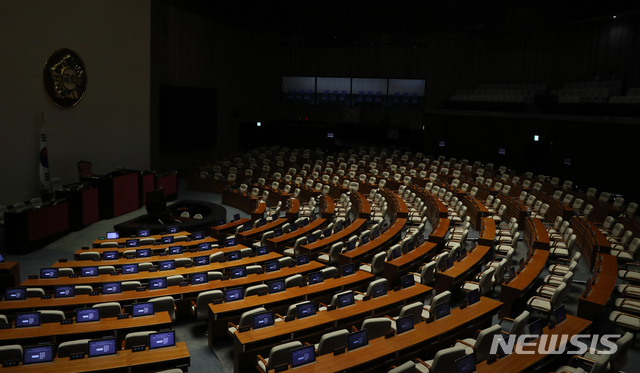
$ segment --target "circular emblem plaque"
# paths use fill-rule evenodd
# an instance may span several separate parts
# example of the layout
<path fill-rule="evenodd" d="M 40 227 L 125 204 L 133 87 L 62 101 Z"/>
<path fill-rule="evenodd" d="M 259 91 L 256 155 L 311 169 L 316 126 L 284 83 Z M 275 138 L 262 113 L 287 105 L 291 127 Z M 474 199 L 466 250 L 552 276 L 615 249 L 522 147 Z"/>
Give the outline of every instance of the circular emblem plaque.
<path fill-rule="evenodd" d="M 56 51 L 49 57 L 44 67 L 43 75 L 44 87 L 50 99 L 59 107 L 67 108 L 75 106 L 82 98 L 86 89 L 87 81 L 86 70 L 83 62 L 77 53 L 69 49 L 64 48 Z"/>

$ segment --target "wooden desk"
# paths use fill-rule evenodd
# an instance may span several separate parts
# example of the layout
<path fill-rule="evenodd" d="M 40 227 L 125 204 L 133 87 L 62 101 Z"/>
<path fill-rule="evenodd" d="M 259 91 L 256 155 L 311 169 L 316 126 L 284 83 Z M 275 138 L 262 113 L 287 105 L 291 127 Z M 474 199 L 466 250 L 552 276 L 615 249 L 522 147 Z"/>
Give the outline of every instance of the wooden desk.
<path fill-rule="evenodd" d="M 431 224 L 435 224 L 436 221 L 441 218 L 448 218 L 448 210 L 444 203 L 430 193 L 419 187 L 415 185 L 409 185 L 409 188 L 418 196 L 422 199 L 427 207 L 427 217 Z"/>
<path fill-rule="evenodd" d="M 496 227 L 494 219 L 489 217 L 484 217 L 486 218 L 482 218 L 482 228 L 480 234 L 479 232 L 478 244 L 492 247 L 494 243 Z"/>
<path fill-rule="evenodd" d="M 335 204 L 334 199 L 327 195 L 324 195 L 320 197 L 320 207 L 321 217 L 325 219 L 330 219 L 332 218 L 334 213 L 335 213 Z M 299 201 L 297 199 L 294 201 L 298 201 L 298 205 L 299 205 Z"/>
<path fill-rule="evenodd" d="M 300 204 L 300 200 L 298 199 L 291 198 L 287 201 L 289 201 L 289 208 L 286 213 L 286 218 L 290 221 L 294 221 L 299 216 Z"/>
<path fill-rule="evenodd" d="M 251 246 L 254 240 L 259 240 L 264 233 L 273 230 L 278 227 L 279 227 L 288 222 L 288 218 L 278 218 L 278 219 L 256 228 L 253 228 L 247 231 L 239 232 L 236 234 L 237 240 L 239 243 Z"/>
<path fill-rule="evenodd" d="M 387 279 L 391 287 L 400 284 L 400 278 L 410 272 L 415 270 L 419 265 L 431 259 L 434 255 L 436 250 L 437 244 L 432 242 L 427 241 L 412 251 L 401 256 L 389 262 L 385 261 L 383 271 L 383 277 Z"/>
<path fill-rule="evenodd" d="M 541 219 L 533 218 L 528 217 L 525 221 L 524 230 L 524 239 L 526 243 L 530 249 L 536 249 L 549 250 L 550 245 L 550 241 L 548 233 L 545 226 Z"/>
<path fill-rule="evenodd" d="M 362 290 L 370 281 L 374 279 L 373 275 L 365 271 L 358 270 L 354 275 L 343 277 L 326 279 L 323 283 L 301 287 L 294 287 L 282 292 L 260 296 L 251 296 L 239 301 L 215 304 L 209 304 L 209 316 L 208 320 L 209 334 L 209 341 L 210 345 L 214 342 L 214 338 L 227 333 L 228 321 L 237 323 L 241 313 L 261 306 L 279 313 L 286 312 L 289 305 L 306 300 L 316 300 L 324 302 L 328 302 L 333 294 L 348 289 Z M 322 300 L 316 299 L 321 296 L 326 296 L 329 300 Z"/>
<path fill-rule="evenodd" d="M 507 206 L 505 212 L 505 216 L 508 220 L 512 218 L 516 218 L 516 221 L 519 225 L 519 227 L 524 227 L 526 219 L 528 215 L 526 206 L 523 204 L 521 204 L 517 198 L 503 196 L 501 199 L 502 203 Z"/>
<path fill-rule="evenodd" d="M 516 278 L 508 283 L 502 283 L 501 288 L 500 299 L 504 304 L 501 312 L 500 317 L 508 317 L 513 318 L 518 315 L 512 314 L 514 304 L 517 302 L 532 288 L 541 272 L 545 268 L 546 262 L 549 256 L 549 251 L 540 249 L 541 250 L 535 250 L 530 261 L 521 273 L 517 274 Z"/>
<path fill-rule="evenodd" d="M 116 372 L 121 372 L 147 370 L 160 370 L 174 367 L 190 365 L 190 355 L 185 342 L 176 342 L 176 346 L 138 352 L 133 352 L 130 350 L 119 350 L 116 356 L 106 356 L 73 360 L 66 358 L 57 358 L 51 363 L 37 364 L 22 366 L 3 368 L 3 372 L 35 373 L 40 373 L 46 370 L 57 372 L 99 372 L 103 371 Z"/>
<path fill-rule="evenodd" d="M 483 262 L 483 258 L 490 253 L 490 246 L 477 245 L 473 251 L 469 252 L 465 258 L 458 262 L 454 262 L 454 265 L 450 268 L 443 272 L 438 272 L 436 275 L 436 293 L 438 294 L 444 291 L 449 290 L 453 291 L 456 286 L 460 285 L 474 273 Z"/>
<path fill-rule="evenodd" d="M 361 192 L 357 192 L 357 194 L 352 193 L 350 194 L 352 204 L 357 212 L 358 218 L 362 219 L 366 219 L 370 218 L 371 212 L 371 208 L 368 200 L 364 196 Z"/>
<path fill-rule="evenodd" d="M 82 338 L 89 338 L 94 337 L 99 338 L 105 335 L 111 335 L 116 336 L 119 347 L 127 333 L 140 329 L 148 328 L 157 330 L 171 326 L 171 319 L 167 311 L 162 311 L 150 316 L 138 317 L 130 317 L 126 319 L 106 318 L 93 322 L 85 322 L 61 325 L 60 323 L 44 323 L 37 327 L 20 328 L 4 329 L 0 330 L 0 345 L 16 343 L 21 343 L 20 340 L 25 340 L 32 339 L 41 342 L 50 342 L 56 344 L 58 337 L 63 340 L 75 336 Z"/>
<path fill-rule="evenodd" d="M 490 214 L 484 203 L 480 202 L 480 200 L 475 197 L 469 195 L 462 198 L 463 205 L 467 207 L 467 213 L 470 217 L 470 221 L 473 226 L 476 230 L 480 230 L 481 222 L 483 218 L 490 215 Z"/>
<path fill-rule="evenodd" d="M 396 220 L 391 227 L 377 238 L 370 241 L 367 244 L 359 246 L 350 251 L 341 253 L 338 256 L 338 261 L 341 266 L 352 262 L 360 262 L 372 257 L 378 252 L 390 246 L 393 242 L 397 241 L 406 223 L 406 219 L 396 219 Z"/>
<path fill-rule="evenodd" d="M 110 242 L 115 242 L 119 245 L 125 245 L 127 240 L 131 239 L 131 237 L 124 237 L 124 236 L 117 239 L 98 239 L 94 240 L 92 244 L 93 248 L 100 248 L 101 243 Z M 151 235 L 148 237 L 134 237 L 137 238 L 152 238 L 159 242 L 161 241 L 161 237 L 172 236 L 184 236 L 191 237 L 191 233 L 186 231 L 182 231 L 175 233 L 169 233 L 162 235 Z"/>
<path fill-rule="evenodd" d="M 259 198 L 251 195 L 247 193 L 242 193 L 236 190 L 226 188 L 222 190 L 222 204 L 231 206 L 235 207 L 248 214 L 250 214 L 255 210 L 258 205 Z"/>
<path fill-rule="evenodd" d="M 580 249 L 587 262 L 589 268 L 593 268 L 595 264 L 597 254 L 600 253 L 609 254 L 611 249 L 611 244 L 603 233 L 590 220 L 578 217 L 574 217 L 571 222 L 571 226 L 576 234 L 576 244 Z"/>
<path fill-rule="evenodd" d="M 601 259 L 599 271 L 597 275 L 597 279 L 589 294 L 580 296 L 578 300 L 578 317 L 591 320 L 596 316 L 605 312 L 605 307 L 610 300 L 616 284 L 618 267 L 617 258 L 608 254 L 599 254 Z"/>
<path fill-rule="evenodd" d="M 309 235 L 312 232 L 323 227 L 327 221 L 326 219 L 322 218 L 318 218 L 306 226 L 282 235 L 282 236 L 267 239 L 267 245 L 270 251 L 276 251 L 282 253 L 282 252 L 287 244 L 292 244 L 298 238 Z"/>
<path fill-rule="evenodd" d="M 20 271 L 18 262 L 5 262 L 0 264 L 0 291 L 2 291 L 7 287 L 16 287 L 20 282 Z"/>
<path fill-rule="evenodd" d="M 227 234 L 231 234 L 235 233 L 235 229 L 239 226 L 241 226 L 248 222 L 251 222 L 252 220 L 248 218 L 241 218 L 241 219 L 229 222 L 225 224 L 211 227 L 212 236 L 220 240 L 224 240 Z"/>
<path fill-rule="evenodd" d="M 207 243 L 214 244 L 218 242 L 215 238 L 210 237 L 206 237 L 201 240 L 195 240 L 181 241 L 171 244 L 149 245 L 142 246 L 136 247 L 119 247 L 115 248 L 97 247 L 92 248 L 84 250 L 82 249 L 77 250 L 74 254 L 74 258 L 78 259 L 81 253 L 89 251 L 97 252 L 101 253 L 105 251 L 117 251 L 121 254 L 129 250 L 134 250 L 143 248 L 147 248 L 151 249 L 154 255 L 158 255 L 164 253 L 169 247 L 176 246 L 183 246 L 184 252 L 192 248 L 197 247 L 201 243 Z"/>
<path fill-rule="evenodd" d="M 354 305 L 329 311 L 320 311 L 313 316 L 288 322 L 280 322 L 273 326 L 240 333 L 236 332 L 233 337 L 234 347 L 234 373 L 247 372 L 255 363 L 255 354 L 268 354 L 272 345 L 277 344 L 283 339 L 308 339 L 311 333 L 322 333 L 339 328 L 353 325 L 368 316 L 385 314 L 389 309 L 412 302 L 418 299 L 424 299 L 433 288 L 417 283 L 415 286 L 397 291 L 389 291 L 387 295 L 365 301 L 357 301 Z"/>
<path fill-rule="evenodd" d="M 501 303 L 489 298 L 481 297 L 481 301 L 462 310 L 458 308 L 451 310 L 451 315 L 439 320 L 428 323 L 422 322 L 414 326 L 414 330 L 388 339 L 381 337 L 369 341 L 369 345 L 364 347 L 335 356 L 331 354 L 316 357 L 316 362 L 295 369 L 295 373 L 307 373 L 316 372 L 320 373 L 346 371 L 353 372 L 361 371 L 365 365 L 369 367 L 379 361 L 378 370 L 382 367 L 386 368 L 392 362 L 399 365 L 410 358 L 424 354 L 431 346 L 430 342 L 438 340 L 445 336 L 450 336 L 452 343 L 457 331 L 470 327 L 477 329 L 485 323 L 500 308 Z M 511 371 L 507 369 L 503 372 Z"/>
<path fill-rule="evenodd" d="M 354 221 L 348 226 L 344 228 L 339 232 L 310 244 L 302 245 L 299 248 L 299 252 L 302 254 L 308 253 L 309 254 L 316 254 L 324 249 L 329 247 L 333 244 L 340 241 L 345 241 L 353 235 L 358 233 L 362 228 L 367 221 L 367 219 L 363 218 L 359 218 Z"/>
<path fill-rule="evenodd" d="M 5 235 L 6 251 L 10 253 L 21 254 L 42 247 L 65 234 L 69 232 L 69 202 L 62 200 L 53 205 L 49 204 L 45 204 L 38 208 L 28 209 L 22 212 L 14 212 L 8 211 L 4 213 L 5 220 L 4 233 Z"/>
<path fill-rule="evenodd" d="M 439 243 L 444 241 L 444 237 L 445 237 L 449 229 L 450 225 L 450 221 L 448 218 L 444 218 L 440 217 L 437 221 L 431 232 L 428 237 L 428 241 L 435 243 Z"/>
<path fill-rule="evenodd" d="M 515 352 L 489 365 L 486 361 L 477 364 L 476 368 L 476 372 L 480 373 L 487 372 L 524 372 L 537 370 L 549 363 L 557 357 L 566 355 L 543 354 L 539 353 L 537 343 L 536 345 L 523 347 L 523 351 L 532 351 L 532 354 L 516 354 Z M 567 335 L 571 336 L 582 333 L 591 325 L 591 321 L 568 315 L 567 319 L 550 331 L 548 327 L 543 327 L 543 333 L 547 335 Z M 547 343 L 554 342 L 552 350 L 560 350 L 563 346 L 562 342 L 566 342 L 569 340 L 558 337 L 557 339 L 547 338 Z M 544 348 L 550 351 L 552 347 L 548 345 Z M 535 341 L 540 342 L 540 338 Z"/>

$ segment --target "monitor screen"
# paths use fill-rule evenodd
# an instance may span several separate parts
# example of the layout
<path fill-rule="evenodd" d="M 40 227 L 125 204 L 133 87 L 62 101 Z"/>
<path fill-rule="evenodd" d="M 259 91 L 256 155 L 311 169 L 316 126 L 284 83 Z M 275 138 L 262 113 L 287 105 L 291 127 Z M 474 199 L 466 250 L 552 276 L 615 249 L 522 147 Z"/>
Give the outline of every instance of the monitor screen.
<path fill-rule="evenodd" d="M 161 243 L 164 244 L 173 244 L 174 242 L 174 236 L 164 236 L 162 237 L 161 238 Z"/>
<path fill-rule="evenodd" d="M 89 341 L 89 350 L 88 357 L 93 357 L 107 355 L 113 355 L 117 354 L 116 338 L 104 338 L 106 339 L 94 340 Z"/>
<path fill-rule="evenodd" d="M 307 364 L 315 362 L 315 350 L 314 345 L 302 346 L 304 347 L 296 348 L 291 350 L 291 367 L 294 368 Z"/>
<path fill-rule="evenodd" d="M 325 237 L 326 238 L 331 236 L 332 232 L 331 228 L 327 229 L 326 228 L 323 232 L 323 237 Z"/>
<path fill-rule="evenodd" d="M 27 293 L 26 288 L 6 288 L 5 290 L 4 299 L 5 301 L 24 300 L 27 298 Z"/>
<path fill-rule="evenodd" d="M 314 272 L 309 274 L 308 277 L 308 281 L 309 285 L 311 285 L 323 282 L 324 279 L 323 274 L 322 272 L 318 271 L 319 272 Z"/>
<path fill-rule="evenodd" d="M 435 307 L 435 318 L 438 319 L 448 316 L 450 313 L 450 306 L 449 302 L 442 302 L 444 303 L 437 304 Z"/>
<path fill-rule="evenodd" d="M 205 238 L 205 233 L 203 231 L 199 231 L 197 232 L 193 232 L 192 235 L 192 240 L 200 240 Z"/>
<path fill-rule="evenodd" d="M 561 323 L 565 320 L 566 320 L 566 310 L 564 304 L 562 304 L 554 310 L 555 322 L 556 326 L 557 325 Z"/>
<path fill-rule="evenodd" d="M 470 291 L 467 293 L 467 297 L 468 305 L 472 305 L 480 301 L 480 293 L 478 289 L 473 289 L 475 290 Z"/>
<path fill-rule="evenodd" d="M 243 299 L 244 295 L 243 290 L 240 286 L 240 288 L 236 288 L 228 289 L 225 290 L 225 302 L 228 302 L 235 301 Z"/>
<path fill-rule="evenodd" d="M 150 229 L 139 229 L 137 233 L 137 236 L 140 237 L 148 237 L 152 234 L 151 233 Z"/>
<path fill-rule="evenodd" d="M 360 240 L 362 245 L 366 244 L 368 243 L 370 238 L 369 235 L 363 235 Z"/>
<path fill-rule="evenodd" d="M 193 258 L 194 267 L 195 266 L 199 266 L 208 265 L 209 263 L 209 257 L 207 256 L 200 256 Z"/>
<path fill-rule="evenodd" d="M 75 286 L 72 285 L 68 286 L 64 285 L 66 286 L 56 286 L 54 289 L 54 297 L 57 298 L 63 298 L 74 297 L 75 295 Z"/>
<path fill-rule="evenodd" d="M 376 298 L 387 294 L 387 283 L 385 282 L 381 282 L 372 286 L 371 291 L 371 298 Z"/>
<path fill-rule="evenodd" d="M 337 295 L 337 307 L 340 308 L 345 307 L 351 305 L 353 305 L 355 301 L 354 297 L 354 293 L 350 290 L 349 292 Z"/>
<path fill-rule="evenodd" d="M 315 235 L 311 235 L 307 237 L 307 240 L 308 244 L 311 244 L 317 241 L 317 237 Z"/>
<path fill-rule="evenodd" d="M 122 267 L 122 273 L 125 274 L 134 274 L 138 273 L 138 263 L 132 263 L 128 264 L 123 264 Z"/>
<path fill-rule="evenodd" d="M 338 233 L 338 232 L 342 231 L 343 227 L 342 225 L 338 225 L 334 227 L 334 233 Z"/>
<path fill-rule="evenodd" d="M 227 238 L 225 241 L 225 247 L 237 246 L 236 239 L 234 238 Z"/>
<path fill-rule="evenodd" d="M 274 325 L 274 312 L 272 311 L 266 311 L 268 312 L 264 312 L 252 315 L 252 327 L 253 329 L 257 329 L 265 327 Z"/>
<path fill-rule="evenodd" d="M 54 357 L 53 354 L 53 344 L 47 344 L 45 345 L 40 345 L 25 347 L 23 351 L 23 364 L 25 365 L 30 364 L 52 362 Z"/>
<path fill-rule="evenodd" d="M 307 254 L 303 254 L 296 256 L 296 261 L 297 265 L 303 265 L 309 263 L 309 255 Z"/>
<path fill-rule="evenodd" d="M 413 315 L 406 315 L 396 320 L 396 328 L 397 334 L 401 334 L 414 328 L 413 317 Z"/>
<path fill-rule="evenodd" d="M 167 289 L 167 281 L 166 277 L 159 277 L 161 278 L 157 278 L 149 279 L 149 290 Z"/>
<path fill-rule="evenodd" d="M 167 228 L 167 232 L 171 234 L 172 234 L 178 233 L 178 227 L 176 226 L 171 226 Z"/>
<path fill-rule="evenodd" d="M 398 246 L 396 246 L 396 247 L 392 249 L 392 259 L 396 259 L 400 257 L 401 255 L 401 248 Z"/>
<path fill-rule="evenodd" d="M 49 278 L 53 279 L 58 278 L 58 268 L 41 268 L 40 271 L 40 279 Z"/>
<path fill-rule="evenodd" d="M 211 244 L 209 243 L 202 243 L 198 244 L 198 251 L 203 251 L 210 250 L 211 248 Z"/>
<path fill-rule="evenodd" d="M 159 263 L 158 267 L 160 271 L 170 270 L 174 270 L 175 268 L 175 260 L 165 260 L 163 261 L 159 261 Z"/>
<path fill-rule="evenodd" d="M 106 239 L 110 240 L 119 239 L 119 232 L 107 232 L 106 235 Z"/>
<path fill-rule="evenodd" d="M 139 239 L 127 239 L 125 242 L 125 247 L 136 247 L 140 246 L 140 242 Z"/>
<path fill-rule="evenodd" d="M 355 273 L 356 269 L 356 263 L 350 263 L 348 264 L 342 265 L 341 269 L 342 275 L 343 276 L 353 275 Z"/>
<path fill-rule="evenodd" d="M 170 347 L 175 346 L 175 331 L 171 330 L 171 331 L 162 332 L 149 334 L 149 349 L 154 349 L 159 348 Z"/>
<path fill-rule="evenodd" d="M 371 234 L 371 238 L 374 239 L 378 238 L 380 235 L 380 229 L 376 229 L 372 230 Z"/>
<path fill-rule="evenodd" d="M 542 335 L 543 331 L 543 327 L 544 327 L 542 319 L 537 319 L 537 320 L 533 322 L 528 325 L 529 333 L 529 334 L 538 336 Z"/>
<path fill-rule="evenodd" d="M 281 292 L 286 290 L 285 284 L 284 280 L 273 280 L 268 283 L 269 289 L 269 293 L 271 294 Z"/>
<path fill-rule="evenodd" d="M 92 266 L 88 267 L 82 267 L 81 272 L 81 277 L 93 277 L 98 276 L 98 267 L 96 266 Z"/>
<path fill-rule="evenodd" d="M 154 303 L 148 302 L 144 302 L 142 303 L 133 303 L 132 306 L 132 316 L 134 317 L 145 316 L 154 315 Z"/>
<path fill-rule="evenodd" d="M 401 277 L 401 281 L 402 289 L 404 289 L 415 285 L 415 280 L 413 274 L 409 274 Z"/>
<path fill-rule="evenodd" d="M 454 258 L 450 256 L 445 259 L 446 268 L 449 269 L 453 267 L 454 259 Z"/>
<path fill-rule="evenodd" d="M 234 213 L 233 220 L 235 221 L 240 220 L 240 214 L 236 213 L 235 215 Z"/>
<path fill-rule="evenodd" d="M 346 250 L 347 252 L 352 250 L 356 248 L 356 242 L 354 241 L 348 241 L 346 245 Z"/>
<path fill-rule="evenodd" d="M 455 360 L 456 372 L 459 373 L 472 373 L 476 371 L 475 358 L 475 354 L 469 354 Z"/>
<path fill-rule="evenodd" d="M 230 270 L 230 278 L 234 279 L 239 278 L 245 277 L 247 276 L 247 272 L 246 267 L 242 266 L 243 267 L 235 267 Z"/>
<path fill-rule="evenodd" d="M 16 313 L 15 320 L 15 328 L 26 327 L 34 327 L 40 325 L 40 312 L 20 312 Z"/>
<path fill-rule="evenodd" d="M 121 293 L 121 282 L 110 282 L 108 283 L 103 283 L 102 286 L 102 294 L 117 294 Z"/>
<path fill-rule="evenodd" d="M 194 285 L 208 283 L 208 277 L 207 273 L 196 273 L 191 275 L 190 279 L 191 285 Z"/>
<path fill-rule="evenodd" d="M 465 248 L 461 248 L 459 254 L 460 259 L 462 260 L 462 259 L 466 258 L 467 254 L 467 249 Z"/>
<path fill-rule="evenodd" d="M 347 334 L 347 347 L 349 351 L 368 345 L 368 338 L 366 330 L 357 331 Z"/>
<path fill-rule="evenodd" d="M 411 240 L 409 241 L 408 241 L 405 247 L 406 248 L 405 250 L 407 253 L 413 251 L 415 246 L 414 247 L 414 242 L 415 241 Z"/>
<path fill-rule="evenodd" d="M 252 223 L 250 222 L 248 222 L 243 225 L 243 231 L 246 232 L 252 229 L 253 227 Z M 274 234 L 275 236 L 275 233 Z"/>
<path fill-rule="evenodd" d="M 514 280 L 516 276 L 516 272 L 515 267 L 511 267 L 508 274 L 509 281 L 510 281 Z"/>
<path fill-rule="evenodd" d="M 119 252 L 117 251 L 104 251 L 103 254 L 103 260 L 117 260 L 119 256 Z"/>
<path fill-rule="evenodd" d="M 277 260 L 273 260 L 275 261 L 269 261 L 265 263 L 265 272 L 267 272 L 267 273 L 280 270 L 280 262 Z"/>
<path fill-rule="evenodd" d="M 281 228 L 276 228 L 274 231 L 274 237 L 279 237 L 283 235 L 283 232 Z"/>
<path fill-rule="evenodd" d="M 309 224 L 309 220 L 308 218 L 304 218 L 301 222 L 301 226 L 304 227 L 308 225 Z"/>
<path fill-rule="evenodd" d="M 518 271 L 521 272 L 525 269 L 525 262 L 524 258 L 521 258 L 519 261 L 519 267 Z"/>
<path fill-rule="evenodd" d="M 227 253 L 227 260 L 230 261 L 240 260 L 241 258 L 241 253 L 239 250 L 235 250 Z"/>
<path fill-rule="evenodd" d="M 168 254 L 171 255 L 178 255 L 183 254 L 183 246 L 172 246 L 168 248 Z"/>
<path fill-rule="evenodd" d="M 146 258 L 151 256 L 152 254 L 152 252 L 150 248 L 145 248 L 143 249 L 137 249 L 136 252 L 136 258 Z"/>
<path fill-rule="evenodd" d="M 76 310 L 76 321 L 77 323 L 84 322 L 100 321 L 99 309 L 97 308 L 81 308 Z"/>
<path fill-rule="evenodd" d="M 307 302 L 300 304 L 299 303 L 296 307 L 296 315 L 298 319 L 299 319 L 314 315 L 316 314 L 316 306 L 314 302 L 308 301 Z"/>
<path fill-rule="evenodd" d="M 220 218 L 222 219 L 218 219 L 218 225 L 222 225 L 226 224 L 226 218 Z"/>
<path fill-rule="evenodd" d="M 256 255 L 259 256 L 265 255 L 269 254 L 269 250 L 267 246 L 261 246 L 256 249 Z"/>

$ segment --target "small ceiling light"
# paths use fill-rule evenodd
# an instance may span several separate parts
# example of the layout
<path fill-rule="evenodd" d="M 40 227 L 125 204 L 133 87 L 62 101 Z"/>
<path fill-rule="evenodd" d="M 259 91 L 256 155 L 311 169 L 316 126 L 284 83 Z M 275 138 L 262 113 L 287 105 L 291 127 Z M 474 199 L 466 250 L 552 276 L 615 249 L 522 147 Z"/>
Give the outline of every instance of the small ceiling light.
<path fill-rule="evenodd" d="M 615 15 L 613 15 L 613 19 L 616 19 L 618 17 Z"/>

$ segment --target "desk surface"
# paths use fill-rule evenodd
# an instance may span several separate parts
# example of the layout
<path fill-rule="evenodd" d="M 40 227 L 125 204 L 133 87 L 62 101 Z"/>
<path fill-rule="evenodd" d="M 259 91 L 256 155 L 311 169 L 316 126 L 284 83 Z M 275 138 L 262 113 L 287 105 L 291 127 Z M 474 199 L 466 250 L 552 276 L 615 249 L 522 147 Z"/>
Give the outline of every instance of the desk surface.
<path fill-rule="evenodd" d="M 457 283 L 464 280 L 474 269 L 482 263 L 482 259 L 489 253 L 491 247 L 482 245 L 477 245 L 474 250 L 468 253 L 466 257 L 458 262 L 454 262 L 453 266 L 445 271 L 437 273 L 436 288 L 436 292 L 439 293 L 443 291 L 448 290 Z"/>
<path fill-rule="evenodd" d="M 144 248 L 148 248 L 155 252 L 163 251 L 172 246 L 194 247 L 201 243 L 209 243 L 214 244 L 218 242 L 215 238 L 210 237 L 206 237 L 200 240 L 195 240 L 181 241 L 170 244 L 150 245 L 146 245 L 135 247 L 95 247 L 84 250 L 83 249 L 77 250 L 73 255 L 77 257 L 80 253 L 85 252 L 92 252 L 117 251 L 123 253 L 124 251 L 133 250 Z"/>
<path fill-rule="evenodd" d="M 609 254 L 599 254 L 601 259 L 600 267 L 595 284 L 593 284 L 590 293 L 585 296 L 581 295 L 579 299 L 578 310 L 578 316 L 589 319 L 593 318 L 596 315 L 603 313 L 606 305 L 610 300 L 616 284 L 618 267 L 617 258 Z"/>
<path fill-rule="evenodd" d="M 502 283 L 501 288 L 500 299 L 504 304 L 501 313 L 501 317 L 512 317 L 511 313 L 513 306 L 535 283 L 540 274 L 545 267 L 549 254 L 548 250 L 539 249 L 535 251 L 531 259 L 522 272 L 517 274 L 516 278 L 508 283 Z"/>
<path fill-rule="evenodd" d="M 128 239 L 133 239 L 152 238 L 158 241 L 163 237 L 170 236 L 180 236 L 184 235 L 190 237 L 192 232 L 183 231 L 178 232 L 170 234 L 169 233 L 162 235 L 152 235 L 148 237 L 121 237 L 117 239 L 97 239 L 93 241 L 93 247 L 99 246 L 103 243 L 108 242 L 116 242 L 119 244 L 124 245 Z"/>
<path fill-rule="evenodd" d="M 378 237 L 370 241 L 366 245 L 359 246 L 352 250 L 347 252 L 340 253 L 338 259 L 340 265 L 342 265 L 356 261 L 358 261 L 378 251 L 379 248 L 387 244 L 400 234 L 406 223 L 407 219 L 402 218 L 398 218 L 391 227 L 390 227 Z"/>
<path fill-rule="evenodd" d="M 242 232 L 238 232 L 236 235 L 241 243 L 245 243 L 249 242 L 255 238 L 259 238 L 262 234 L 268 231 L 273 230 L 278 227 L 288 222 L 288 218 L 278 218 L 278 219 L 256 228 L 253 228 L 247 231 Z"/>
<path fill-rule="evenodd" d="M 440 217 L 438 221 L 437 225 L 428 236 L 428 240 L 431 242 L 438 243 L 443 241 L 449 229 L 450 225 L 450 221 L 448 218 L 444 218 Z"/>
<path fill-rule="evenodd" d="M 323 218 L 317 218 L 317 219 L 307 225 L 307 226 L 299 228 L 297 230 L 286 233 L 281 236 L 267 239 L 267 243 L 271 251 L 272 250 L 284 246 L 288 243 L 291 242 L 300 237 L 305 236 L 319 228 L 323 226 L 327 221 Z"/>
<path fill-rule="evenodd" d="M 366 223 L 367 219 L 359 218 L 339 232 L 310 244 L 302 245 L 299 247 L 300 253 L 315 253 L 339 241 L 342 241 L 347 239 L 358 232 L 363 226 Z"/>

